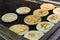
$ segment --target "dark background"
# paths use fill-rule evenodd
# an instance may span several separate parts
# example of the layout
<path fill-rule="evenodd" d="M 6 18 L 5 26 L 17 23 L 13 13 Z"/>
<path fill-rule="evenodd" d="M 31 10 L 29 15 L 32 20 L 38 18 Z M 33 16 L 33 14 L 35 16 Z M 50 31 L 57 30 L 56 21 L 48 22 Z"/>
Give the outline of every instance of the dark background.
<path fill-rule="evenodd" d="M 60 2 L 60 0 L 51 0 L 54 1 Z"/>

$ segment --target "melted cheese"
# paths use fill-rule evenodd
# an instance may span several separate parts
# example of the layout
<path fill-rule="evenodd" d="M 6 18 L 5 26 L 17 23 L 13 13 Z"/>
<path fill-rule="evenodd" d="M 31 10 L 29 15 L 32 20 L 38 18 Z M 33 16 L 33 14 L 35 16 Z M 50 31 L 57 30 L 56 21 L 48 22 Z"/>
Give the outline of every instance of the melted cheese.
<path fill-rule="evenodd" d="M 14 32 L 18 34 L 21 34 L 28 30 L 28 26 L 26 25 L 21 24 L 18 24 L 11 26 L 9 29 Z"/>
<path fill-rule="evenodd" d="M 28 7 L 21 7 L 17 8 L 16 12 L 19 14 L 26 14 L 30 12 L 32 10 Z"/>
<path fill-rule="evenodd" d="M 25 17 L 24 21 L 28 23 L 26 24 L 32 24 L 37 23 L 42 20 L 41 19 L 39 16 L 34 15 L 30 15 L 26 17 Z"/>
<path fill-rule="evenodd" d="M 42 17 L 48 15 L 48 11 L 41 9 L 36 9 L 33 13 L 34 15 L 38 15 Z"/>
<path fill-rule="evenodd" d="M 5 13 L 7 14 L 3 15 L 1 19 L 3 20 L 1 21 L 7 22 L 11 22 L 16 20 L 17 19 L 17 15 L 14 13 Z"/>
<path fill-rule="evenodd" d="M 32 40 L 37 40 L 41 38 L 41 37 L 45 34 L 39 31 L 30 31 L 28 32 L 23 36 L 26 38 Z"/>
<path fill-rule="evenodd" d="M 40 5 L 41 9 L 49 10 L 53 10 L 55 7 L 55 5 L 47 3 L 42 4 L 41 7 Z"/>
<path fill-rule="evenodd" d="M 47 20 L 51 22 L 56 23 L 60 20 L 59 16 L 55 14 L 53 14 L 49 16 L 48 15 Z"/>

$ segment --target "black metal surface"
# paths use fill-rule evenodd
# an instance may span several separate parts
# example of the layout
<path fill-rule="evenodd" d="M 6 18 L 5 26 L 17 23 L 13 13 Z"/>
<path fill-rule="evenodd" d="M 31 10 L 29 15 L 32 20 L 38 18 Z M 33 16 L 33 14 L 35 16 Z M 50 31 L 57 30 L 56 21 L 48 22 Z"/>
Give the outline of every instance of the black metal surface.
<path fill-rule="evenodd" d="M 47 40 L 58 40 L 60 37 L 60 28 L 56 29 L 58 30 Z"/>
<path fill-rule="evenodd" d="M 0 40 L 5 40 L 5 39 L 0 36 Z"/>
<path fill-rule="evenodd" d="M 2 10 L 1 9 L 0 18 L 4 14 L 8 12 L 12 12 L 17 14 L 19 18 L 15 21 L 11 23 L 5 23 L 5 22 L 2 22 L 2 20 L 0 19 L 0 24 L 2 24 L 8 28 L 12 25 L 14 25 L 14 24 L 20 24 L 21 23 L 21 24 L 25 24 L 23 20 L 25 16 L 32 14 L 34 10 L 40 8 L 40 6 L 41 4 L 33 3 L 33 2 L 28 2 L 28 1 L 21 1 L 21 0 L 4 0 L 4 2 L 3 2 Z M 18 7 L 27 6 L 31 8 L 31 12 L 29 14 L 26 14 L 26 15 L 19 15 L 16 13 L 16 10 Z M 56 26 L 53 27 L 48 33 L 46 33 L 40 40 L 47 40 L 47 39 L 53 32 L 55 32 L 56 30 L 60 26 L 60 23 L 57 24 Z M 30 26 L 30 25 L 28 25 L 30 27 L 30 30 L 36 30 L 36 27 L 35 27 L 36 25 Z M 43 20 L 42 21 L 48 21 L 46 19 L 48 15 L 46 17 L 43 17 Z M 49 15 L 52 14 L 52 11 L 51 10 Z M 25 39 L 23 39 L 23 36 L 22 39 L 19 39 L 22 40 L 23 39 L 23 40 L 25 40 Z M 27 25 L 27 24 L 26 24 Z M 7 31 L 8 32 L 8 31 Z"/>
<path fill-rule="evenodd" d="M 2 11 L 3 0 L 0 0 L 0 14 Z M 3 39 L 0 35 L 0 40 L 6 40 L 4 39 Z"/>
<path fill-rule="evenodd" d="M 50 1 L 55 1 L 60 2 L 60 0 L 52 0 Z"/>
<path fill-rule="evenodd" d="M 60 40 L 60 37 L 58 37 L 57 40 Z"/>

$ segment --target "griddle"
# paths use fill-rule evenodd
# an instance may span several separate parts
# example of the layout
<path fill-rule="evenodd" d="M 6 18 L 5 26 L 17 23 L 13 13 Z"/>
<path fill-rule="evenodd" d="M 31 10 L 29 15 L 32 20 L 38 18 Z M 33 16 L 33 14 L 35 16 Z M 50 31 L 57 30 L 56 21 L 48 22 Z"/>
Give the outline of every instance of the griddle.
<path fill-rule="evenodd" d="M 8 28 L 13 25 L 16 24 L 26 24 L 27 26 L 27 24 L 23 22 L 25 21 L 23 21 L 26 16 L 34 13 L 32 12 L 36 9 L 40 8 L 40 5 L 43 3 L 48 3 L 50 2 L 42 1 L 37 2 L 39 1 L 32 1 L 18 0 L 5 0 L 3 1 L 2 2 L 0 8 L 1 8 L 0 11 L 1 11 L 0 14 L 0 34 L 4 39 L 9 40 L 29 40 L 20 35 L 18 35 L 10 30 Z M 15 21 L 11 23 L 7 23 L 2 21 L 1 18 L 1 16 L 5 14 L 6 13 L 10 13 L 8 12 L 12 13 L 10 12 L 15 13 L 18 15 L 18 19 Z M 60 24 L 60 22 L 58 22 L 55 26 L 42 37 L 38 40 L 48 40 L 49 37 L 59 28 Z M 23 15 L 20 15 L 16 13 L 16 9 L 19 7 L 24 7 L 22 6 L 26 6 L 31 8 L 31 12 L 27 14 Z M 28 24 L 29 28 L 29 32 L 31 30 L 36 30 L 36 25 L 31 25 L 33 26 L 29 25 Z M 49 11 L 49 13 L 47 16 L 43 17 L 42 18 L 43 20 L 41 21 L 49 21 L 45 19 L 48 18 L 46 17 L 54 13 L 51 11 L 53 10 Z M 54 3 L 53 3 L 51 4 L 55 4 L 57 8 L 59 5 Z"/>

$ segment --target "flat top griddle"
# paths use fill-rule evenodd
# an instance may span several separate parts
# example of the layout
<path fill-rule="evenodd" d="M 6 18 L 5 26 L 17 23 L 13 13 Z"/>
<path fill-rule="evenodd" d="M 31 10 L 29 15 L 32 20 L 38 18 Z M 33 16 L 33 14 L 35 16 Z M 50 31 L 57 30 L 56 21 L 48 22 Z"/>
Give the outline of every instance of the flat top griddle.
<path fill-rule="evenodd" d="M 31 1 L 25 1 L 17 0 L 19 1 L 15 0 L 16 1 L 12 0 L 14 1 L 9 0 L 7 1 L 5 0 L 2 5 L 0 16 L 0 17 L 6 13 L 12 12 L 17 14 L 18 15 L 18 19 L 15 21 L 11 23 L 7 23 L 3 22 L 0 18 L 0 24 L 3 24 L 1 25 L 0 26 L 0 31 L 1 29 L 0 33 L 5 39 L 14 40 L 29 40 L 27 39 L 22 36 L 16 34 L 8 29 L 9 27 L 15 24 L 25 24 L 24 21 L 25 16 L 32 14 L 34 13 L 32 12 L 36 9 L 40 8 L 40 5 L 43 3 L 47 3 L 43 1 L 42 1 L 38 3 L 33 3 L 36 1 L 29 2 Z M 26 6 L 31 8 L 31 12 L 25 15 L 20 15 L 16 13 L 16 9 L 19 7 L 24 7 L 22 6 Z M 60 22 L 58 23 L 48 32 L 39 40 L 47 40 L 49 36 L 50 37 L 51 36 L 53 32 L 54 32 L 59 28 L 60 24 Z M 33 26 L 29 25 L 27 26 L 29 26 L 29 30 L 36 30 L 36 25 L 31 25 Z M 47 16 L 43 17 L 42 18 L 43 20 L 41 21 L 49 21 L 47 20 L 46 19 L 48 15 L 49 17 L 49 15 L 54 13 L 51 11 L 53 10 L 49 11 L 50 12 Z M 27 25 L 27 24 L 26 23 L 26 25 Z M 4 25 L 4 26 L 3 27 L 3 25 Z"/>

